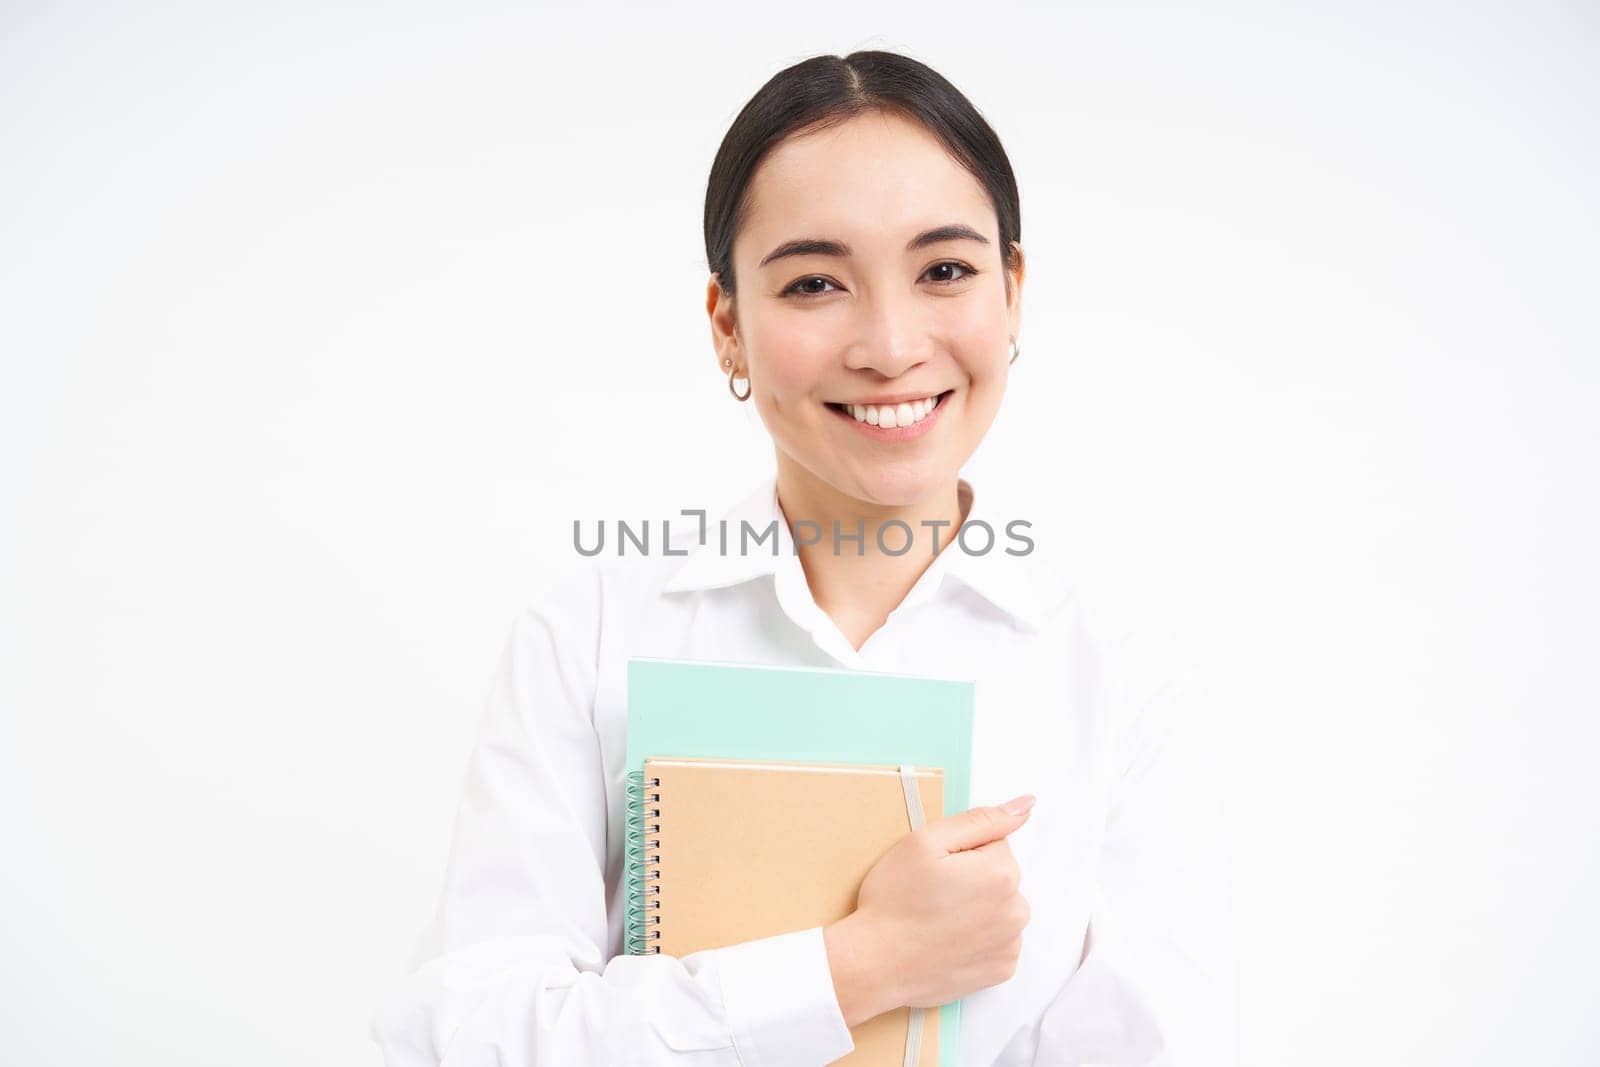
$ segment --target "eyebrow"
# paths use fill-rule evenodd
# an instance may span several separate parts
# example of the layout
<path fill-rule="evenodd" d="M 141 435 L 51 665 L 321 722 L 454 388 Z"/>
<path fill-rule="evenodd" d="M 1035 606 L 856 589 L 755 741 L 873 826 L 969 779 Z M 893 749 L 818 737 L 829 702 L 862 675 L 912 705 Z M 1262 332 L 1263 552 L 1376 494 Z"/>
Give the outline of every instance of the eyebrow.
<path fill-rule="evenodd" d="M 758 269 L 782 258 L 806 255 L 819 255 L 841 257 L 849 257 L 854 253 L 847 244 L 835 240 L 811 238 L 803 238 L 785 242 L 768 254 L 758 265 Z M 908 253 L 930 245 L 953 240 L 970 240 L 986 245 L 990 243 L 987 237 L 971 227 L 964 224 L 955 223 L 932 228 L 917 235 L 908 242 L 905 249 Z"/>

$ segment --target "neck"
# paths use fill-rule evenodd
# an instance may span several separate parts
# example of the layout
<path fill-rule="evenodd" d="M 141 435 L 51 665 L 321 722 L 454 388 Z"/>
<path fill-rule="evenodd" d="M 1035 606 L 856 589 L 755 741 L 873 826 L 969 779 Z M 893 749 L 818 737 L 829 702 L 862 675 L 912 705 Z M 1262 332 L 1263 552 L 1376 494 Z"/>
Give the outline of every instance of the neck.
<path fill-rule="evenodd" d="M 885 504 L 844 493 L 779 455 L 777 486 L 779 504 L 794 537 L 799 559 L 815 601 L 857 648 L 877 629 L 936 558 L 953 542 L 971 504 L 961 496 L 959 477 L 953 477 L 933 491 L 909 503 Z"/>

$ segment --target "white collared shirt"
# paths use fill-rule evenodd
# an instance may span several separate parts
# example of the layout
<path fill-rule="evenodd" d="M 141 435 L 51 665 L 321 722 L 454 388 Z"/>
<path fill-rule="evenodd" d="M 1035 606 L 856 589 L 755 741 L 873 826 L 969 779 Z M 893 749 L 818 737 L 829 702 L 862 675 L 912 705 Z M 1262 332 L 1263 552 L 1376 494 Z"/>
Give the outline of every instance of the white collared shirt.
<path fill-rule="evenodd" d="M 641 656 L 852 668 L 976 681 L 971 804 L 995 804 L 1028 792 L 1039 798 L 1029 820 L 1009 837 L 1031 913 L 1014 977 L 964 998 L 959 1038 L 959 1065 L 1232 1067 L 1236 1054 L 1236 980 L 1216 792 L 1193 732 L 1206 729 L 1180 700 L 1175 674 L 1060 570 L 1006 532 L 1011 519 L 962 479 L 972 537 L 945 546 L 881 627 L 856 651 L 813 599 L 770 478 L 727 514 L 727 554 L 713 516 L 699 546 L 700 522 L 675 520 L 652 556 L 581 558 L 516 619 L 479 727 L 438 908 L 408 977 L 377 1011 L 371 1028 L 390 1065 L 695 1065 L 699 1067 L 818 1067 L 854 1048 L 834 993 L 821 926 L 679 957 L 624 955 L 625 660 Z M 741 521 L 760 532 L 776 520 L 778 537 L 740 555 Z"/>

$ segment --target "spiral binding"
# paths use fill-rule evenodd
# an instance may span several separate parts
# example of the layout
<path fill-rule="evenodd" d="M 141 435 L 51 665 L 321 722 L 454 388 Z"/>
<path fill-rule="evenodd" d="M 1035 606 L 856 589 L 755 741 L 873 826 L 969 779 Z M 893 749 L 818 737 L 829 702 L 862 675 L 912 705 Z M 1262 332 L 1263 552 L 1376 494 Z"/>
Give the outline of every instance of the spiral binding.
<path fill-rule="evenodd" d="M 660 785 L 660 778 L 645 779 L 643 770 L 629 773 L 626 781 L 625 860 L 626 897 L 625 952 L 632 955 L 659 954 L 660 947 L 651 943 L 659 939 L 659 930 L 650 929 L 659 924 L 659 900 L 652 899 L 660 894 L 660 886 L 654 883 L 659 879 L 659 840 L 654 836 L 659 830 L 659 823 L 646 821 L 660 817 L 660 793 L 652 790 Z"/>

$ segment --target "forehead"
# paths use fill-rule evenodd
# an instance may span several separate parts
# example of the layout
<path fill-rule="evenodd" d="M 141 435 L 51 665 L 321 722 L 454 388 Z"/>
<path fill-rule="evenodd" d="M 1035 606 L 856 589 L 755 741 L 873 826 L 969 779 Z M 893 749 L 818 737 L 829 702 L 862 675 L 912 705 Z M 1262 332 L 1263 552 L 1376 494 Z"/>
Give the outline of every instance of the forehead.
<path fill-rule="evenodd" d="M 762 256 L 770 247 L 797 237 L 839 238 L 865 250 L 877 245 L 898 256 L 908 236 L 931 226 L 959 221 L 994 236 L 998 223 L 985 190 L 974 175 L 954 160 L 936 137 L 916 122 L 881 112 L 867 112 L 837 126 L 787 138 L 765 156 L 749 183 L 750 207 L 736 239 L 737 258 Z"/>

